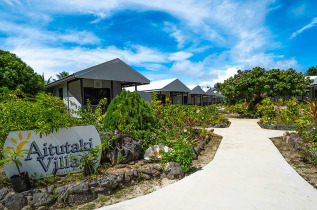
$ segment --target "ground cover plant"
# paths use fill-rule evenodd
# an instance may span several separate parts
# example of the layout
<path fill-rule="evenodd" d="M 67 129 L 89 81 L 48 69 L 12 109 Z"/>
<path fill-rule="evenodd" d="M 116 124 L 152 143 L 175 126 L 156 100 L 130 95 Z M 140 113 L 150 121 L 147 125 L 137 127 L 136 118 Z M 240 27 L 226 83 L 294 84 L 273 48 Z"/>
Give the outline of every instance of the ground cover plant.
<path fill-rule="evenodd" d="M 272 125 L 277 126 L 282 125 L 284 130 L 288 128 L 296 131 L 297 138 L 295 140 L 296 147 L 301 154 L 310 162 L 317 163 L 317 152 L 313 152 L 317 150 L 317 100 L 312 101 L 308 99 L 303 103 L 299 103 L 295 97 L 287 101 L 283 101 L 281 98 L 278 102 L 274 102 L 269 98 L 264 99 L 257 107 L 258 111 L 260 112 L 261 116 L 259 124 L 263 126 L 265 124 L 270 126 Z"/>
<path fill-rule="evenodd" d="M 259 116 L 261 116 L 260 121 L 262 123 L 267 123 L 277 125 L 284 125 L 288 126 L 292 125 L 293 128 L 293 126 L 303 113 L 306 108 L 307 110 L 307 105 L 302 103 L 299 103 L 297 99 L 294 97 L 289 100 L 285 101 L 284 102 L 281 98 L 276 102 L 274 102 L 269 98 L 264 99 L 259 105 L 258 103 L 257 109 L 259 113 Z"/>

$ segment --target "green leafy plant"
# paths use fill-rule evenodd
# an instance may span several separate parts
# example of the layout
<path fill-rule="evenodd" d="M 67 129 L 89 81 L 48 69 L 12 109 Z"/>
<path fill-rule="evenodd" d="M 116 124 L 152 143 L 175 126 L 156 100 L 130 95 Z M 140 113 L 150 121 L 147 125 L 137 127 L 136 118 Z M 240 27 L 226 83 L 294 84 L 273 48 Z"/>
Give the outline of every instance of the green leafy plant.
<path fill-rule="evenodd" d="M 163 153 L 163 158 L 162 163 L 164 164 L 168 162 L 176 162 L 180 164 L 184 172 L 188 172 L 192 162 L 193 156 L 193 151 L 189 142 L 188 142 L 184 139 L 179 139 L 176 144 L 173 148 L 174 149 L 166 153 Z"/>
<path fill-rule="evenodd" d="M 0 163 L 5 163 L 9 164 L 11 163 L 15 164 L 16 167 L 19 175 L 21 175 L 20 167 L 22 167 L 22 161 L 21 163 L 20 158 L 24 157 L 29 152 L 28 150 L 24 150 L 16 151 L 13 149 L 9 149 L 11 150 L 3 150 L 4 155 L 4 159 L 0 160 Z"/>
<path fill-rule="evenodd" d="M 87 152 L 81 155 L 79 155 L 79 168 L 83 170 L 83 174 L 86 176 L 94 174 L 96 174 L 97 170 L 97 168 L 96 164 L 99 158 L 99 156 L 101 152 L 101 147 L 99 146 L 95 146 L 94 148 L 90 148 Z"/>
<path fill-rule="evenodd" d="M 110 104 L 108 108 L 106 116 L 104 119 L 104 126 L 105 130 L 110 131 L 114 131 L 116 130 L 121 133 L 129 133 L 134 130 L 144 130 L 151 129 L 155 124 L 153 111 L 148 103 L 143 100 L 137 92 L 132 93 L 127 91 L 123 90 L 120 95 L 115 97 Z"/>

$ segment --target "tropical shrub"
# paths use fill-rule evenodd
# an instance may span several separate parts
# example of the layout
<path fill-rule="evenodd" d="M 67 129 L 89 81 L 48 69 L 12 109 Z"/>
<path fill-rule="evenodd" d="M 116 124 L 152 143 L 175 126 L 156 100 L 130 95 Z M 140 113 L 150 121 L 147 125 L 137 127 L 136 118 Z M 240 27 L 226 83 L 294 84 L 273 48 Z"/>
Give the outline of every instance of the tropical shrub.
<path fill-rule="evenodd" d="M 257 117 L 257 111 L 255 110 L 250 109 L 250 104 L 247 102 L 243 102 L 245 103 L 237 103 L 233 105 L 229 105 L 225 106 L 224 112 L 232 114 L 232 113 L 236 113 L 240 115 L 238 116 L 244 117 L 248 117 L 252 118 Z"/>
<path fill-rule="evenodd" d="M 163 163 L 172 162 L 176 162 L 180 164 L 184 172 L 188 172 L 190 168 L 192 161 L 194 153 L 193 152 L 191 144 L 184 139 L 178 139 L 175 145 L 172 150 L 168 152 L 163 154 Z"/>
<path fill-rule="evenodd" d="M 278 125 L 294 125 L 297 119 L 299 119 L 300 115 L 300 110 L 305 107 L 299 103 L 298 100 L 294 97 L 288 101 L 284 101 L 280 98 L 277 103 L 274 104 L 269 98 L 264 99 L 257 107 L 258 112 L 261 116 L 260 120 L 264 123 L 268 123 Z"/>
<path fill-rule="evenodd" d="M 106 115 L 104 112 L 105 110 L 105 108 L 108 102 L 107 98 L 103 98 L 105 99 L 101 99 L 94 111 L 89 100 L 87 100 L 87 104 L 86 107 L 81 106 L 79 107 L 78 107 L 74 104 L 71 105 L 76 108 L 74 110 L 73 112 L 71 109 L 71 113 L 76 116 L 81 117 L 78 120 L 81 126 L 82 125 L 94 125 L 99 132 L 104 131 L 104 125 L 103 121 Z"/>
<path fill-rule="evenodd" d="M 275 108 L 273 103 L 270 98 L 266 98 L 262 100 L 261 104 L 258 105 L 257 108 L 261 115 L 262 115 L 261 120 L 265 123 L 271 122 L 276 116 L 277 112 Z"/>
<path fill-rule="evenodd" d="M 29 130 L 33 130 L 41 135 L 46 135 L 55 131 L 61 128 L 74 126 L 79 124 L 78 119 L 70 117 L 70 114 L 66 108 L 62 100 L 49 94 L 41 93 L 34 98 L 21 98 L 13 94 L 9 94 L 6 99 L 0 103 L 0 148 L 2 148 L 5 140 L 10 131 Z"/>
<path fill-rule="evenodd" d="M 129 133 L 135 130 L 147 130 L 152 128 L 155 124 L 154 112 L 150 106 L 147 102 L 143 100 L 137 92 L 133 92 L 133 93 L 123 90 L 120 95 L 116 96 L 112 101 L 108 107 L 107 113 L 104 119 L 104 129 L 108 131 L 114 131 L 116 130 L 121 133 Z"/>

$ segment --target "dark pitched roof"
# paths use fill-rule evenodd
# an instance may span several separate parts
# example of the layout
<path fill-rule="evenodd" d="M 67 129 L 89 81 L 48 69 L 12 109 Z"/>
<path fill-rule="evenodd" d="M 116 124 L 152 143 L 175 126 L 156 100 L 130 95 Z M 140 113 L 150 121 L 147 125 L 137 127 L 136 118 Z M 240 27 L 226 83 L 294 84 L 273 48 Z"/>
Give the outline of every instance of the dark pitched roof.
<path fill-rule="evenodd" d="M 141 74 L 128 65 L 118 58 L 111 60 L 89 68 L 76 72 L 73 74 L 65 78 L 56 81 L 47 85 L 47 87 L 52 87 L 70 80 L 77 78 L 89 79 L 110 80 L 123 82 L 127 83 L 148 84 L 150 83 L 150 80 L 149 80 Z"/>
<path fill-rule="evenodd" d="M 226 97 L 221 94 L 217 92 L 215 92 L 215 96 L 219 98 L 224 98 Z"/>
<path fill-rule="evenodd" d="M 211 88 L 209 88 L 205 91 L 206 95 L 211 96 L 215 96 L 215 94 Z"/>
<path fill-rule="evenodd" d="M 150 84 L 138 86 L 138 91 L 152 92 L 157 91 L 177 92 L 189 93 L 190 91 L 190 89 L 179 80 L 176 78 L 172 78 L 174 79 L 170 79 L 155 81 L 151 82 Z M 135 89 L 131 87 L 130 88 L 126 88 L 127 90 L 132 91 Z"/>
<path fill-rule="evenodd" d="M 206 95 L 206 94 L 199 85 L 198 85 L 194 87 L 190 92 L 192 95 Z"/>

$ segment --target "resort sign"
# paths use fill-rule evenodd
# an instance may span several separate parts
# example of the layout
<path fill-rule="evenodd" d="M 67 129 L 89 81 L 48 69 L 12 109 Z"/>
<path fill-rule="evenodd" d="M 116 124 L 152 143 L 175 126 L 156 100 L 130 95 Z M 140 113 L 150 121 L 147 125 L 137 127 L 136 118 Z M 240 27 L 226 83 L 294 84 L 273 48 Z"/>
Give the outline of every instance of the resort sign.
<path fill-rule="evenodd" d="M 46 136 L 44 135 L 40 139 L 40 135 L 31 130 L 32 131 L 18 131 L 10 132 L 4 144 L 4 150 L 13 150 L 17 152 L 24 150 L 28 150 L 28 153 L 22 158 L 20 160 L 22 164 L 21 171 L 26 171 L 31 177 L 36 178 L 55 175 L 60 175 L 80 171 L 79 162 L 80 156 L 89 151 L 89 149 L 101 145 L 100 137 L 95 127 L 93 126 L 80 126 L 76 127 L 66 128 L 61 129 L 57 132 L 52 133 Z M 4 164 L 4 171 L 9 178 L 14 175 L 18 174 L 16 167 L 11 164 Z M 99 164 L 99 160 L 97 160 L 95 164 Z"/>

